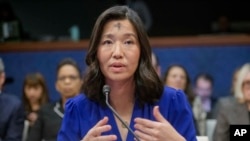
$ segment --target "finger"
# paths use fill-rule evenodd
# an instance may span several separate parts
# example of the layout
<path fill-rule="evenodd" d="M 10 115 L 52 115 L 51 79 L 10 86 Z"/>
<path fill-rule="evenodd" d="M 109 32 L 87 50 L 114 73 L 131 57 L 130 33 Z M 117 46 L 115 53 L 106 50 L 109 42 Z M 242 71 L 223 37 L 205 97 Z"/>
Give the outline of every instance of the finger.
<path fill-rule="evenodd" d="M 138 130 L 136 130 L 135 133 L 139 138 L 141 141 L 145 141 L 143 140 L 148 141 L 153 141 L 157 139 L 155 138 L 154 137 L 149 135 L 150 134 L 146 134 Z"/>
<path fill-rule="evenodd" d="M 112 141 L 117 140 L 117 136 L 115 135 L 107 135 L 103 136 L 99 136 L 92 140 L 95 141 Z"/>
<path fill-rule="evenodd" d="M 115 135 L 105 135 L 103 136 L 91 137 L 87 137 L 86 139 L 86 137 L 81 140 L 82 141 L 90 141 L 88 140 L 95 141 L 112 141 L 110 140 L 114 141 L 112 140 L 117 140 L 117 136 Z"/>
<path fill-rule="evenodd" d="M 143 127 L 152 128 L 156 125 L 154 124 L 158 124 L 157 123 L 156 121 L 152 121 L 147 119 L 139 118 L 135 118 L 135 120 L 134 120 L 136 124 L 139 124 L 145 126 Z"/>
<path fill-rule="evenodd" d="M 98 136 L 103 132 L 111 130 L 111 126 L 110 125 L 106 125 L 108 121 L 108 117 L 105 117 L 99 121 L 94 127 L 90 129 L 88 134 L 92 136 Z"/>
<path fill-rule="evenodd" d="M 93 128 L 92 132 L 91 133 L 92 136 L 99 136 L 102 134 L 100 133 L 106 132 L 110 130 L 111 130 L 112 127 L 109 125 L 104 125 L 104 126 Z"/>
<path fill-rule="evenodd" d="M 155 106 L 153 109 L 153 114 L 156 120 L 163 123 L 167 123 L 167 121 L 162 115 L 159 110 L 159 106 Z"/>
<path fill-rule="evenodd" d="M 94 127 L 94 128 L 97 127 L 107 124 L 108 120 L 108 117 L 105 116 L 104 118 L 97 123 Z"/>
<path fill-rule="evenodd" d="M 150 134 L 150 135 L 154 134 L 154 130 L 155 131 L 153 128 L 149 128 L 144 126 L 141 124 L 135 124 L 135 126 L 134 126 L 136 130 L 138 130 L 146 134 Z"/>

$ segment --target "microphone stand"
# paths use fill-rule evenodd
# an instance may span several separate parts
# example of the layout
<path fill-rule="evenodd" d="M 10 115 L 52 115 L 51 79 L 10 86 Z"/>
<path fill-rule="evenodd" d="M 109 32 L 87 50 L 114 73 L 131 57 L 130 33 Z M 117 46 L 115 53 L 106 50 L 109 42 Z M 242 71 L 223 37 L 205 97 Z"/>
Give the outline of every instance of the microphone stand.
<path fill-rule="evenodd" d="M 122 123 L 129 131 L 130 132 L 133 134 L 137 141 L 141 141 L 140 140 L 137 136 L 138 135 L 135 135 L 131 128 L 125 123 L 119 115 L 113 108 L 109 103 L 108 100 L 108 92 L 105 92 L 106 99 L 106 103 L 107 105 L 115 115 Z"/>

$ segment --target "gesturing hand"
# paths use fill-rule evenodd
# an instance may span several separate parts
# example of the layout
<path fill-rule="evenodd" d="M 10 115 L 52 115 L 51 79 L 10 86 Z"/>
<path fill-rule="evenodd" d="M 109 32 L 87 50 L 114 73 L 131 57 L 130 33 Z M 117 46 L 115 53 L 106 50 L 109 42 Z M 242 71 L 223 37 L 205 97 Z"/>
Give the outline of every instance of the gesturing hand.
<path fill-rule="evenodd" d="M 27 117 L 30 122 L 31 123 L 29 124 L 33 126 L 38 117 L 37 113 L 33 112 L 32 112 L 27 116 L 29 117 Z"/>
<path fill-rule="evenodd" d="M 185 140 L 173 127 L 161 114 L 159 110 L 159 106 L 155 106 L 153 110 L 153 114 L 155 118 L 158 121 L 153 121 L 146 119 L 140 118 L 136 118 L 135 121 L 135 130 L 136 128 L 135 134 L 139 137 L 141 141 L 183 141 Z"/>
<path fill-rule="evenodd" d="M 97 123 L 94 127 L 90 129 L 83 139 L 80 141 L 110 141 L 117 140 L 117 136 L 115 135 L 107 135 L 101 136 L 101 133 L 111 130 L 112 127 L 109 125 L 107 125 L 108 119 L 108 117 L 105 117 Z"/>

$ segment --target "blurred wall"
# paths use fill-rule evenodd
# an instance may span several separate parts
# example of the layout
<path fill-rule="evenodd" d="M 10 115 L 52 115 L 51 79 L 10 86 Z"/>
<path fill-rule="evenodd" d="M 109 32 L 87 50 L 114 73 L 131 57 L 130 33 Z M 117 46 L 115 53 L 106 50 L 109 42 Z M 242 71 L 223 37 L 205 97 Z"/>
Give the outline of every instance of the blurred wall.
<path fill-rule="evenodd" d="M 195 75 L 201 72 L 207 72 L 211 74 L 214 78 L 215 84 L 215 90 L 214 97 L 220 97 L 229 95 L 229 93 L 233 71 L 245 63 L 250 61 L 250 44 L 245 46 L 193 46 L 185 47 L 163 48 L 154 47 L 153 50 L 159 58 L 160 64 L 162 68 L 162 77 L 168 65 L 175 63 L 182 64 L 188 71 L 192 80 L 194 79 Z M 5 90 L 18 96 L 21 96 L 22 81 L 27 73 L 32 72 L 39 71 L 44 75 L 49 88 L 50 97 L 53 101 L 58 99 L 59 95 L 55 89 L 56 71 L 56 65 L 62 58 L 67 57 L 71 57 L 75 59 L 84 71 L 85 67 L 85 60 L 86 49 L 81 51 L 56 51 L 48 52 L 44 51 L 38 52 L 4 53 L 0 53 L 0 55 L 5 63 L 7 76 L 10 76 L 14 78 L 14 83 L 5 86 Z"/>

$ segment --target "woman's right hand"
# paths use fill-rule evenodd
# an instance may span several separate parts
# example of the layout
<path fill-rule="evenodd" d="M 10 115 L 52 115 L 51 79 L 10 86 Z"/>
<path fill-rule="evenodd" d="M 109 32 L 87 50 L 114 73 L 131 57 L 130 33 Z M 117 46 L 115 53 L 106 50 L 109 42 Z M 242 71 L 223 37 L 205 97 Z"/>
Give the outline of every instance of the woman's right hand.
<path fill-rule="evenodd" d="M 112 141 L 117 140 L 117 136 L 115 135 L 102 135 L 104 136 L 100 135 L 104 132 L 111 130 L 112 127 L 109 125 L 107 125 L 108 119 L 108 117 L 105 117 L 97 123 L 94 127 L 90 129 L 83 139 L 80 141 Z"/>
<path fill-rule="evenodd" d="M 38 117 L 37 113 L 36 112 L 32 112 L 28 114 L 30 115 L 27 116 L 27 118 L 29 121 L 31 126 L 33 126 Z"/>

